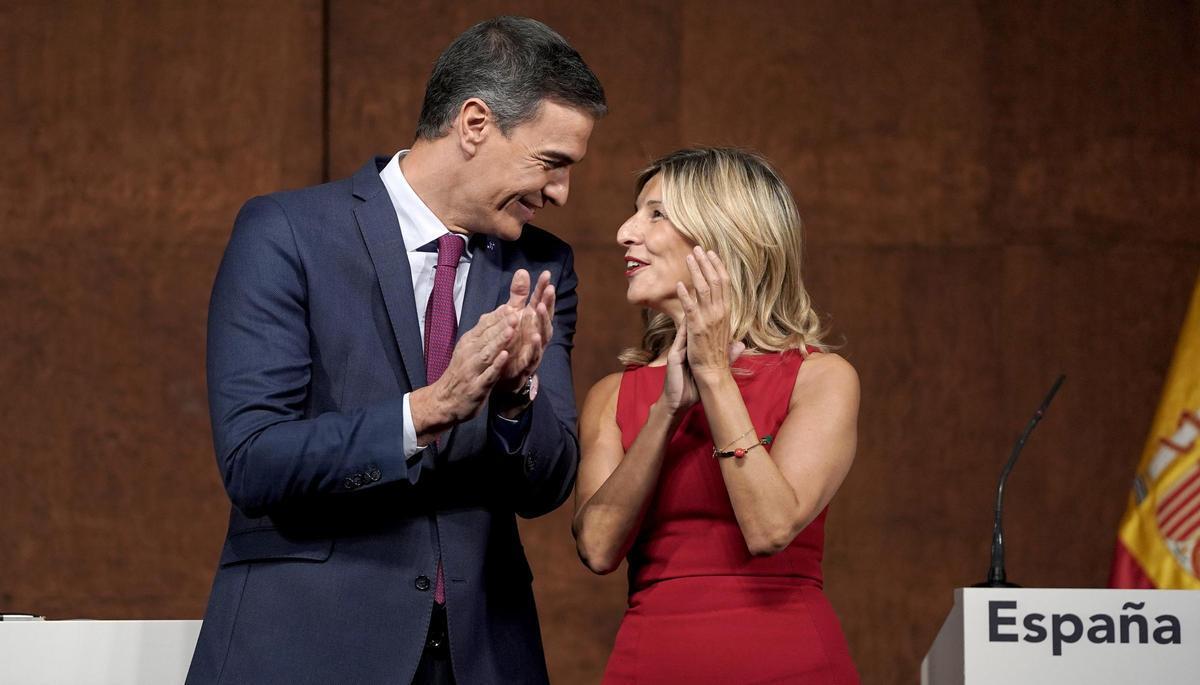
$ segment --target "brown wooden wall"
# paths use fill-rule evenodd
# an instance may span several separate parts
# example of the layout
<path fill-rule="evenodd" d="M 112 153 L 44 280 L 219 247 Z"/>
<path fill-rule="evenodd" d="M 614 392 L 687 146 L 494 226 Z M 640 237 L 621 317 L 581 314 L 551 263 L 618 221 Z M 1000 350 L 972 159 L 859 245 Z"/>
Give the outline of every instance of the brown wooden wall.
<path fill-rule="evenodd" d="M 57 617 L 194 618 L 201 616 L 228 510 L 211 455 L 203 375 L 205 311 L 209 287 L 236 209 L 250 195 L 350 174 L 372 153 L 390 153 L 410 142 L 425 79 L 436 53 L 471 22 L 502 12 L 542 18 L 574 42 L 607 87 L 612 113 L 596 130 L 588 158 L 574 174 L 570 204 L 540 221 L 576 246 L 582 306 L 575 365 L 579 397 L 637 334 L 637 313 L 626 306 L 615 230 L 630 210 L 632 173 L 653 156 L 690 143 L 756 147 L 775 161 L 793 188 L 807 226 L 809 288 L 863 378 L 859 459 L 830 512 L 826 563 L 827 585 L 866 683 L 911 683 L 957 587 L 982 579 L 987 563 L 991 490 L 1009 446 L 1058 371 L 1069 379 L 1009 485 L 1009 576 L 1027 586 L 1103 586 L 1117 523 L 1200 262 L 1200 53 L 1197 3 L 793 3 L 639 2 L 575 3 L 303 1 L 281 2 L 16 2 L 0 5 L 0 347 L 0 609 Z M 552 676 L 559 684 L 596 682 L 622 612 L 623 574 L 593 578 L 576 562 L 565 509 L 524 525 Z"/>

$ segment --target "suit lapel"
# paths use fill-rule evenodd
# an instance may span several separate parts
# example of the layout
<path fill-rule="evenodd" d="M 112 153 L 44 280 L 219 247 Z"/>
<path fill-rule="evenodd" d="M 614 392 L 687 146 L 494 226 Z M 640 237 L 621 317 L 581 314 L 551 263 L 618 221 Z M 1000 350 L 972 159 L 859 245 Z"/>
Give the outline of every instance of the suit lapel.
<path fill-rule="evenodd" d="M 457 338 L 461 338 L 462 334 L 475 326 L 481 316 L 496 308 L 499 298 L 502 272 L 501 263 L 503 242 L 489 236 L 479 236 L 473 254 L 457 331 Z"/>
<path fill-rule="evenodd" d="M 411 269 L 394 207 L 379 176 L 380 165 L 388 161 L 384 158 L 376 158 L 367 163 L 353 177 L 354 195 L 364 201 L 354 209 L 357 223 L 375 270 L 394 335 L 398 344 L 410 387 L 415 389 L 426 385 L 424 354 L 412 285 Z"/>
<path fill-rule="evenodd" d="M 374 158 L 353 176 L 353 192 L 362 202 L 354 210 L 357 223 L 376 273 L 387 312 L 411 388 L 415 389 L 426 385 L 424 350 L 418 322 L 410 265 L 395 210 L 378 173 L 388 158 Z M 480 236 L 473 252 L 456 339 L 475 326 L 482 315 L 493 310 L 507 290 L 503 265 L 504 243 L 489 236 Z M 438 452 L 448 454 L 450 442 L 474 446 L 486 441 L 486 411 L 472 419 L 456 426 L 449 432 Z"/>
<path fill-rule="evenodd" d="M 457 331 L 458 338 L 475 326 L 481 316 L 495 309 L 500 298 L 500 289 L 505 286 L 502 277 L 503 242 L 489 236 L 480 236 L 474 249 Z M 444 452 L 452 454 L 452 445 L 466 445 L 460 453 L 469 454 L 477 452 L 486 440 L 487 410 L 470 420 L 456 426 L 448 433 Z"/>

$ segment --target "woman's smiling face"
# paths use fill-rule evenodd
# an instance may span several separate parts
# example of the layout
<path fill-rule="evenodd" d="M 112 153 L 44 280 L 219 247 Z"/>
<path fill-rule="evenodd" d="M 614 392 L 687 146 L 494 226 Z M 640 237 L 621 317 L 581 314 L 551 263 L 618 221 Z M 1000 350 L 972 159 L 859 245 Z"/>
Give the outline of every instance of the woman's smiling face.
<path fill-rule="evenodd" d="M 642 189 L 637 199 L 635 212 L 617 231 L 617 242 L 625 247 L 625 273 L 628 281 L 627 302 L 667 313 L 677 301 L 676 284 L 681 282 L 690 287 L 691 277 L 685 259 L 695 244 L 678 231 L 667 214 L 663 203 L 661 175 L 655 175 Z"/>

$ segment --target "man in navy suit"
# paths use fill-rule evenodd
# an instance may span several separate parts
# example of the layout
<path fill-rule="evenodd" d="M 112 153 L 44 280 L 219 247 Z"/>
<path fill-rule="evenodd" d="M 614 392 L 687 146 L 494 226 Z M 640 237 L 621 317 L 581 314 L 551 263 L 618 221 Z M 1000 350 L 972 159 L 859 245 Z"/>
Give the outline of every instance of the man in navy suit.
<path fill-rule="evenodd" d="M 551 29 L 533 20 L 503 16 L 474 26 L 455 40 L 434 64 L 412 150 L 370 160 L 353 177 L 311 188 L 254 198 L 241 209 L 216 279 L 209 312 L 208 385 L 218 467 L 234 507 L 188 683 L 545 683 L 547 678 L 529 572 L 514 516 L 536 517 L 561 505 L 573 485 L 578 459 L 570 354 L 576 316 L 576 280 L 569 246 L 529 223 L 541 206 L 567 202 L 570 170 L 584 155 L 593 125 L 607 110 L 602 86 L 574 49 Z"/>

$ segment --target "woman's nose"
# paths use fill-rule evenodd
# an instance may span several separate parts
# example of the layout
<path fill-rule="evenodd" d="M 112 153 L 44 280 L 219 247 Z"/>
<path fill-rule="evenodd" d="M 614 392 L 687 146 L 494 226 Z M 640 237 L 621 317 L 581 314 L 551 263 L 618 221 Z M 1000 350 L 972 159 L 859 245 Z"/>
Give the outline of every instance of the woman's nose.
<path fill-rule="evenodd" d="M 616 237 L 618 244 L 628 246 L 636 243 L 638 239 L 639 235 L 636 224 L 636 215 L 626 220 L 618 229 Z"/>

